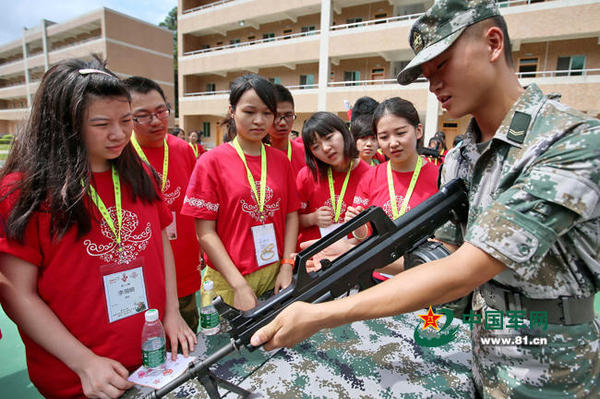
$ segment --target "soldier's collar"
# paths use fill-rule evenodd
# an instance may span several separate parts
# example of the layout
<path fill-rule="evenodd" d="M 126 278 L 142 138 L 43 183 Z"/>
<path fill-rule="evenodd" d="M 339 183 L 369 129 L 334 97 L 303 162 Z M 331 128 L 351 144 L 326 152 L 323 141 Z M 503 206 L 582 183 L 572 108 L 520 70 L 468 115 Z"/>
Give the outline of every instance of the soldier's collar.
<path fill-rule="evenodd" d="M 543 92 L 534 84 L 530 84 L 517 100 L 511 109 L 506 115 L 495 134 L 494 138 L 505 142 L 510 145 L 520 148 L 524 142 L 532 120 L 534 116 L 538 111 L 541 105 L 540 99 L 544 97 Z"/>

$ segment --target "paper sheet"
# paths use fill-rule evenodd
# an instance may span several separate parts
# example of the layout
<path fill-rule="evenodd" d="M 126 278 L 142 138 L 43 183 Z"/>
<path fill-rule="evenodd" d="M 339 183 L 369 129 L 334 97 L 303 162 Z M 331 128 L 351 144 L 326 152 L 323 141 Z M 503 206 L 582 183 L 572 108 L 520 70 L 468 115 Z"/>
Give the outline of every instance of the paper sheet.
<path fill-rule="evenodd" d="M 142 366 L 129 376 L 128 380 L 136 384 L 153 388 L 158 389 L 164 386 L 171 381 L 182 374 L 186 371 L 190 362 L 194 361 L 197 357 L 189 356 L 186 358 L 179 353 L 175 361 L 171 361 L 171 353 L 167 351 L 167 361 L 165 369 L 158 368 L 148 369 Z"/>

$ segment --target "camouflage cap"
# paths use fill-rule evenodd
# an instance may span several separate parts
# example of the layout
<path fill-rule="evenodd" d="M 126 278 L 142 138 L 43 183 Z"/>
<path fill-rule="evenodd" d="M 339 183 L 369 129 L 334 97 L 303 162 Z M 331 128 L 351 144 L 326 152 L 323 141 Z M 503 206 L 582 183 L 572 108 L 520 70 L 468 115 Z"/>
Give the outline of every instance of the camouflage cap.
<path fill-rule="evenodd" d="M 449 48 L 468 26 L 488 18 L 500 15 L 495 0 L 436 0 L 433 6 L 413 24 L 409 36 L 410 45 L 415 53 L 415 57 L 411 61 L 397 76 L 398 82 L 403 85 L 409 84 L 418 78 L 421 74 L 421 65 L 426 62 L 436 57 Z"/>

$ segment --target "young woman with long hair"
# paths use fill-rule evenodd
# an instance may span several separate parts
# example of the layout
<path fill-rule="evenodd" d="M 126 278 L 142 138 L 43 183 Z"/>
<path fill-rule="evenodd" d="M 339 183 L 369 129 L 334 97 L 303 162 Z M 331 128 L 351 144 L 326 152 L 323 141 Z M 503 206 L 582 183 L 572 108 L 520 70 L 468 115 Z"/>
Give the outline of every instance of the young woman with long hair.
<path fill-rule="evenodd" d="M 140 162 L 129 141 L 132 129 L 130 97 L 124 84 L 99 61 L 68 60 L 51 67 L 42 79 L 26 126 L 18 136 L 0 176 L 0 272 L 7 279 L 0 284 L 0 299 L 7 314 L 17 324 L 26 348 L 28 369 L 31 380 L 43 395 L 55 398 L 72 397 L 117 397 L 132 385 L 127 380 L 128 374 L 141 364 L 140 334 L 144 321 L 144 310 L 155 307 L 159 310 L 174 356 L 180 342 L 185 356 L 197 340 L 179 314 L 172 253 L 164 229 L 170 222 L 170 214 L 161 199 L 157 182 Z"/>

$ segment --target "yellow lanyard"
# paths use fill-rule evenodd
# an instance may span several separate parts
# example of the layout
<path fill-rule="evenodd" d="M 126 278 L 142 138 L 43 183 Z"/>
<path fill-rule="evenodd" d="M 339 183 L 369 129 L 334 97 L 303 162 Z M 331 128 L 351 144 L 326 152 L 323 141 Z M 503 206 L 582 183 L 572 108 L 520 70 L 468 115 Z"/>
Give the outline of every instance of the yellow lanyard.
<path fill-rule="evenodd" d="M 352 169 L 353 165 L 353 159 L 350 163 L 346 176 L 343 183 L 341 191 L 336 205 L 334 187 L 334 183 L 332 169 L 330 166 L 328 169 L 328 176 L 329 188 L 332 206 L 335 212 L 334 217 L 334 223 L 337 223 L 339 219 L 341 211 L 341 206 L 347 187 L 347 186 Z"/>
<path fill-rule="evenodd" d="M 237 136 L 233 139 L 233 144 L 246 169 L 248 181 L 255 196 L 259 209 L 260 218 L 261 222 L 264 222 L 265 216 L 263 212 L 265 201 L 267 170 L 267 166 L 265 146 L 261 143 L 261 164 L 260 187 L 260 198 L 258 194 L 253 176 L 248 166 L 244 152 L 239 144 Z"/>
<path fill-rule="evenodd" d="M 406 209 L 419 176 L 423 161 L 422 157 L 419 156 L 417 159 L 416 165 L 407 191 L 399 212 L 397 208 L 396 195 L 394 187 L 392 172 L 391 162 L 389 160 L 387 167 L 387 176 L 389 193 L 393 216 L 394 220 L 403 215 L 406 211 Z"/>
<path fill-rule="evenodd" d="M 288 159 L 291 163 L 292 149 L 291 141 L 288 141 L 288 145 L 287 154 Z"/>
<path fill-rule="evenodd" d="M 161 192 L 164 192 L 166 184 L 168 171 L 169 153 L 166 137 L 163 141 L 164 154 L 163 161 L 162 177 Z M 143 160 L 149 165 L 151 165 L 147 158 L 145 154 L 139 144 L 136 138 L 134 132 L 131 137 L 131 141 L 139 157 Z"/>
<path fill-rule="evenodd" d="M 104 203 L 97 193 L 93 186 L 89 186 L 90 197 L 96 206 L 115 237 L 118 246 L 118 250 L 122 253 L 121 239 L 122 217 L 121 192 L 120 185 L 120 177 L 114 166 L 112 166 L 112 176 L 114 192 L 117 221 L 118 226 L 115 228 L 113 221 Z M 82 185 L 83 187 L 83 180 Z"/>
<path fill-rule="evenodd" d="M 198 158 L 198 154 L 199 150 L 196 143 L 195 146 L 193 143 L 189 143 L 189 144 L 192 148 L 193 151 L 196 158 Z"/>

